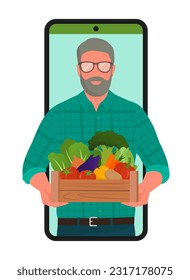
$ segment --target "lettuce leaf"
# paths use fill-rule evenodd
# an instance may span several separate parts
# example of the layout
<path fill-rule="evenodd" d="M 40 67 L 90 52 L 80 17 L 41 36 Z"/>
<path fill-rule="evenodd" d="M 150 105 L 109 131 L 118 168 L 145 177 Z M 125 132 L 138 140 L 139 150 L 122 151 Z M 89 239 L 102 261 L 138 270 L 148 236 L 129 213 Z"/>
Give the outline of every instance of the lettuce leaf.
<path fill-rule="evenodd" d="M 129 148 L 121 147 L 115 154 L 115 158 L 121 162 L 127 163 L 131 166 L 135 167 L 134 162 L 134 158 L 132 153 L 130 149 Z"/>
<path fill-rule="evenodd" d="M 71 145 L 70 146 L 68 150 L 69 155 L 72 161 L 75 155 L 77 157 L 80 158 L 85 161 L 89 158 L 90 154 L 90 152 L 88 148 L 88 146 L 81 142 L 77 142 Z"/>
<path fill-rule="evenodd" d="M 76 143 L 76 141 L 72 139 L 66 139 L 60 147 L 60 151 L 62 155 L 63 154 L 69 161 L 71 166 L 71 164 L 73 159 L 74 158 L 70 156 L 69 152 L 69 148 L 72 144 Z"/>
<path fill-rule="evenodd" d="M 61 171 L 67 167 L 71 166 L 71 165 L 68 159 L 65 155 L 62 154 L 58 154 L 53 152 L 48 155 L 48 159 L 50 162 L 53 170 L 56 171 Z"/>
<path fill-rule="evenodd" d="M 71 139 L 66 139 L 60 147 L 60 153 L 55 153 L 53 152 L 48 155 L 48 160 L 49 160 L 54 171 L 60 171 L 66 168 L 67 167 L 71 166 L 73 161 L 75 155 L 77 158 L 81 158 L 84 162 L 85 161 L 90 157 L 90 152 L 87 145 L 86 145 L 81 142 L 76 142 L 75 140 Z"/>

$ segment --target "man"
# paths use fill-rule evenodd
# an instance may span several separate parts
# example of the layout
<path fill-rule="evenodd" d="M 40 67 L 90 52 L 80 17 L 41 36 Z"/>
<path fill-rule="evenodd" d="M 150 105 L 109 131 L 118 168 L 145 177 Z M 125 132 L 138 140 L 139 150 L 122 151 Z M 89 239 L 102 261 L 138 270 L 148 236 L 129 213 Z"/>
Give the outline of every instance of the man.
<path fill-rule="evenodd" d="M 23 168 L 23 179 L 39 190 L 41 195 L 42 201 L 45 205 L 57 207 L 58 225 L 58 236 L 135 236 L 134 223 L 135 209 L 134 207 L 147 204 L 150 192 L 168 179 L 169 175 L 167 160 L 161 147 L 154 129 L 148 117 L 141 107 L 134 103 L 124 99 L 116 95 L 109 90 L 112 78 L 115 70 L 114 59 L 114 51 L 111 45 L 104 40 L 93 38 L 87 40 L 80 45 L 77 50 L 77 56 L 78 60 L 77 71 L 84 91 L 72 98 L 57 105 L 48 112 L 42 121 L 26 156 Z M 51 152 L 59 152 L 60 145 L 68 138 L 83 142 L 87 144 L 89 139 L 98 131 L 105 131 L 111 130 L 124 136 L 134 156 L 139 155 L 146 168 L 146 173 L 142 183 L 139 186 L 139 203 L 133 203 L 55 203 L 51 201 L 51 186 L 46 176 L 45 172 L 48 165 L 48 154 Z M 98 217 L 92 220 L 91 217 Z"/>

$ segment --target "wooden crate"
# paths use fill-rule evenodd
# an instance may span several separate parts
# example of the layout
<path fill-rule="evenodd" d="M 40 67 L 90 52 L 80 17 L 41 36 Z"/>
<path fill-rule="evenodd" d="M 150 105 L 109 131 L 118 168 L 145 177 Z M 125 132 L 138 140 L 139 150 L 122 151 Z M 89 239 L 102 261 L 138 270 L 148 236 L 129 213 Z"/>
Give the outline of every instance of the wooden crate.
<path fill-rule="evenodd" d="M 51 175 L 52 195 L 52 201 L 57 202 L 118 202 L 138 202 L 138 171 L 130 171 L 130 180 L 88 180 L 76 179 L 74 180 L 70 179 L 66 180 L 60 179 L 60 172 L 52 171 Z"/>

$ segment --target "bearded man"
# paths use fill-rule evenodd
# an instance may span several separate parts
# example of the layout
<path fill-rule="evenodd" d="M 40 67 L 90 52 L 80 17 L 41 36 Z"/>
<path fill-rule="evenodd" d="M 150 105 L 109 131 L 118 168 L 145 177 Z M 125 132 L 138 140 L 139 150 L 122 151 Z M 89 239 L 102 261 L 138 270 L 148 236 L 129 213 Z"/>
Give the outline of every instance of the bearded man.
<path fill-rule="evenodd" d="M 58 226 L 57 233 L 58 236 L 135 236 L 134 220 L 135 214 L 135 207 L 147 204 L 150 192 L 169 178 L 169 171 L 167 161 L 154 129 L 147 115 L 140 106 L 113 93 L 110 89 L 111 82 L 115 69 L 113 48 L 107 41 L 96 38 L 91 38 L 82 43 L 77 50 L 77 56 L 78 60 L 77 71 L 80 78 L 81 84 L 84 90 L 77 95 L 55 106 L 46 114 L 39 127 L 32 143 L 26 156 L 23 167 L 23 178 L 26 183 L 30 184 L 40 191 L 42 201 L 45 205 L 57 207 Z M 48 165 L 48 154 L 51 152 L 59 152 L 60 145 L 68 138 L 80 142 L 87 144 L 89 139 L 98 131 L 105 131 L 111 130 L 124 136 L 134 156 L 139 155 L 146 169 L 146 173 L 142 182 L 139 186 L 139 199 L 138 203 L 96 202 L 84 203 L 86 202 L 56 203 L 51 201 L 51 185 L 46 176 L 46 169 Z"/>

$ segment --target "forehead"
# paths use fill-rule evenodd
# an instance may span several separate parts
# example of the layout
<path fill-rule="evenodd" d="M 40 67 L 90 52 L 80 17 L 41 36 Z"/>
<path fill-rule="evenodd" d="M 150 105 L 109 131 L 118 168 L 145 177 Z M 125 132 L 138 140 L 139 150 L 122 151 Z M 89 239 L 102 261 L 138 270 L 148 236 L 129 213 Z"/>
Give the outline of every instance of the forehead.
<path fill-rule="evenodd" d="M 105 52 L 95 51 L 90 51 L 83 53 L 81 57 L 81 62 L 84 61 L 89 61 L 96 62 L 103 61 L 107 61 L 111 62 L 111 60 L 109 54 Z"/>

